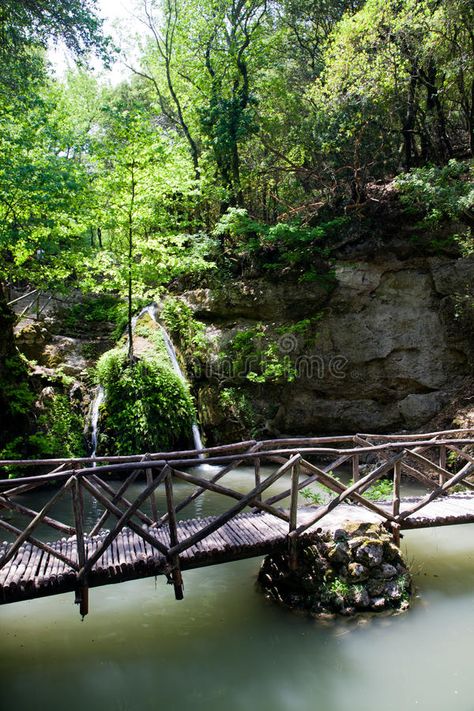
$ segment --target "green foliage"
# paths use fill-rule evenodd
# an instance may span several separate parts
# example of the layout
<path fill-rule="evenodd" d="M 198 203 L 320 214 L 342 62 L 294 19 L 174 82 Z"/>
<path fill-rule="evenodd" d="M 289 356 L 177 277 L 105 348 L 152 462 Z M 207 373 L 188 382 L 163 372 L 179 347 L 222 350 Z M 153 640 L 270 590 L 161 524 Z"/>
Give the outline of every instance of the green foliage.
<path fill-rule="evenodd" d="M 124 319 L 126 324 L 126 305 L 115 296 L 108 294 L 90 295 L 86 296 L 80 301 L 74 304 L 65 311 L 62 320 L 63 327 L 67 332 L 78 333 L 87 332 L 91 327 L 98 326 L 102 326 L 112 323 L 119 332 L 118 336 L 122 334 L 125 328 Z"/>
<path fill-rule="evenodd" d="M 27 444 L 30 452 L 30 456 L 47 457 L 76 457 L 85 456 L 85 446 L 83 434 L 84 423 L 81 417 L 72 409 L 71 404 L 67 395 L 56 393 L 46 401 L 43 412 L 38 416 L 35 433 L 29 436 Z"/>
<path fill-rule="evenodd" d="M 261 323 L 252 328 L 237 332 L 234 336 L 221 355 L 222 358 L 231 358 L 233 377 L 244 377 L 251 382 L 258 383 L 274 383 L 293 382 L 297 375 L 295 367 L 290 355 L 281 352 L 280 344 L 268 333 L 268 329 Z"/>
<path fill-rule="evenodd" d="M 309 227 L 296 222 L 280 222 L 274 225 L 268 225 L 251 218 L 245 208 L 229 208 L 216 225 L 212 234 L 219 239 L 227 258 L 251 259 L 253 263 L 269 273 L 281 274 L 288 272 L 299 274 L 299 278 L 304 281 L 320 280 L 330 285 L 334 278 L 328 263 L 331 253 L 330 240 L 347 223 L 347 218 L 343 217 L 324 222 L 314 227 Z"/>
<path fill-rule="evenodd" d="M 33 432 L 20 435 L 9 440 L 0 451 L 0 458 L 7 459 L 78 457 L 86 455 L 83 433 L 84 425 L 83 418 L 74 410 L 67 395 L 60 392 L 54 392 L 43 402 L 35 421 L 29 424 Z M 25 471 L 19 467 L 11 465 L 4 468 L 11 478 L 25 475 Z M 27 427 L 24 423 L 23 430 Z"/>
<path fill-rule="evenodd" d="M 314 491 L 310 489 L 306 488 L 301 490 L 301 494 L 305 500 L 309 502 L 312 505 L 316 505 L 318 506 L 324 504 L 324 498 L 321 492 Z"/>
<path fill-rule="evenodd" d="M 207 347 L 205 336 L 205 327 L 203 323 L 196 320 L 190 307 L 180 299 L 170 296 L 165 301 L 160 317 L 173 341 L 177 341 L 180 350 L 186 358 L 186 360 L 197 360 L 201 359 L 206 355 Z"/>
<path fill-rule="evenodd" d="M 336 577 L 331 581 L 326 581 L 322 584 L 320 592 L 321 598 L 323 602 L 331 603 L 341 598 L 346 599 L 351 592 L 351 588 L 353 589 L 357 586 L 351 586 L 346 582 L 340 578 Z"/>
<path fill-rule="evenodd" d="M 35 396 L 28 381 L 28 370 L 26 361 L 22 356 L 14 354 L 4 360 L 4 367 L 2 380 L 0 384 L 0 395 L 5 404 L 6 413 L 14 417 L 20 415 L 26 415 L 30 410 L 35 398 Z"/>
<path fill-rule="evenodd" d="M 219 403 L 229 420 L 241 424 L 245 430 L 249 432 L 253 435 L 257 432 L 255 410 L 251 400 L 247 393 L 243 389 L 236 387 L 228 387 L 222 389 L 219 394 Z"/>
<path fill-rule="evenodd" d="M 391 498 L 393 491 L 393 484 L 391 480 L 385 479 L 380 479 L 366 490 L 363 495 L 367 499 L 375 501 L 379 500 L 383 500 Z"/>
<path fill-rule="evenodd" d="M 474 167 L 471 162 L 462 162 L 452 159 L 444 166 L 429 166 L 413 169 L 408 173 L 399 175 L 396 180 L 396 185 L 399 189 L 401 201 L 407 211 L 423 215 L 421 225 L 426 228 L 435 227 L 443 221 L 464 219 L 471 220 L 474 214 L 474 190 L 473 186 L 474 172 Z"/>
<path fill-rule="evenodd" d="M 169 363 L 159 356 L 153 355 L 148 352 L 131 364 L 125 351 L 120 349 L 114 349 L 104 354 L 99 360 L 97 367 L 98 380 L 105 389 L 106 398 L 101 415 L 101 428 L 104 433 L 101 438 L 100 446 L 110 452 L 121 454 L 130 454 L 142 451 L 157 451 L 171 448 L 177 441 L 188 439 L 195 416 L 195 409 L 187 386 L 172 369 Z"/>

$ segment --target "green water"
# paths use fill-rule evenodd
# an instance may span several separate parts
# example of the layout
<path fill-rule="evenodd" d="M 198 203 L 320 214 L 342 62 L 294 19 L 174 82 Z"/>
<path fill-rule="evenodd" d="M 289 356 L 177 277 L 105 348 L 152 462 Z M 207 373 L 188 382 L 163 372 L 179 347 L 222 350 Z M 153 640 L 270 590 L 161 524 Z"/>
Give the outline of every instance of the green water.
<path fill-rule="evenodd" d="M 70 594 L 0 607 L 1 709 L 64 711 L 144 711 L 169 708 L 178 711 L 252 711 L 393 711 L 425 709 L 432 711 L 474 711 L 474 676 L 472 646 L 474 642 L 474 529 L 473 525 L 406 533 L 403 546 L 415 572 L 418 595 L 407 615 L 324 625 L 289 614 L 265 601 L 254 587 L 260 561 L 256 559 L 185 572 L 185 601 L 175 602 L 172 589 L 163 579 L 148 579 L 95 589 L 90 591 L 90 614 L 82 623 Z M 211 498 L 203 503 L 204 514 L 216 506 Z"/>

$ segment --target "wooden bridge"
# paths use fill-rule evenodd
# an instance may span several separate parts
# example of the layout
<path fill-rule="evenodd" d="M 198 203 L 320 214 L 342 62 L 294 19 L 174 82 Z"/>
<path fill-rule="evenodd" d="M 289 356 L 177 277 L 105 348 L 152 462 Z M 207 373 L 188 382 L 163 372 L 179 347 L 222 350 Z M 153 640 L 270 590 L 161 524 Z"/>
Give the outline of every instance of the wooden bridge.
<path fill-rule="evenodd" d="M 266 554 L 287 547 L 293 565 L 297 567 L 299 546 L 307 545 L 323 530 L 333 530 L 348 521 L 383 523 L 391 532 L 398 545 L 402 529 L 474 522 L 474 484 L 468 479 L 474 471 L 474 439 L 472 430 L 453 430 L 419 435 L 395 436 L 367 435 L 244 442 L 205 450 L 148 454 L 139 456 L 53 460 L 0 461 L 0 467 L 50 467 L 50 473 L 14 479 L 0 479 L 0 526 L 10 539 L 0 544 L 0 604 L 74 591 L 82 616 L 88 613 L 88 588 L 122 581 L 164 574 L 173 585 L 177 600 L 183 597 L 182 570 Z M 207 491 L 232 502 L 222 514 L 205 518 L 186 518 L 186 509 Z M 244 464 L 254 470 L 246 493 L 219 482 Z M 401 498 L 402 475 L 414 479 L 428 491 L 423 496 Z M 369 488 L 382 478 L 392 480 L 391 495 L 381 502 L 372 500 Z M 310 506 L 300 492 L 315 483 L 324 486 L 326 501 Z M 91 497 L 98 517 L 87 531 L 83 497 Z M 46 501 L 39 511 L 26 506 L 24 496 L 33 492 L 41 492 Z M 55 505 L 66 498 L 71 512 L 66 522 L 54 517 Z M 353 475 L 347 486 L 337 478 L 337 470 L 343 467 Z M 269 488 L 282 479 L 284 491 L 267 497 Z M 205 454 L 205 464 L 217 467 L 207 478 L 199 468 Z M 184 497 L 178 482 L 186 482 L 193 492 Z M 158 511 L 157 495 L 161 489 L 166 505 Z M 131 485 L 141 481 L 140 493 L 132 495 Z M 48 536 L 37 531 L 45 526 L 53 532 Z"/>

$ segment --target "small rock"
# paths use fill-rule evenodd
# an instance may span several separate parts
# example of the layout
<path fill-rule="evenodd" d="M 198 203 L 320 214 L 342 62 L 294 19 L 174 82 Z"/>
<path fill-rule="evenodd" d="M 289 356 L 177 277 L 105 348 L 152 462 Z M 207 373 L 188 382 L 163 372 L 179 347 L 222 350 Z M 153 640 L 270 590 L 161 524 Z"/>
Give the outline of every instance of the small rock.
<path fill-rule="evenodd" d="M 335 543 L 329 548 L 328 553 L 328 558 L 332 563 L 347 564 L 350 559 L 349 549 L 347 544 L 344 540 L 344 542 Z"/>
<path fill-rule="evenodd" d="M 356 562 L 351 562 L 347 567 L 348 573 L 348 577 L 352 580 L 362 582 L 368 579 L 369 575 L 369 570 L 365 566 L 360 563 Z"/>
<path fill-rule="evenodd" d="M 381 568 L 381 573 L 383 578 L 388 579 L 395 577 L 397 574 L 397 569 L 392 565 L 388 563 L 382 563 Z"/>
<path fill-rule="evenodd" d="M 351 601 L 355 607 L 361 609 L 365 609 L 369 607 L 370 603 L 370 599 L 369 595 L 367 591 L 364 587 L 358 587 L 351 590 Z"/>
<path fill-rule="evenodd" d="M 384 590 L 385 585 L 385 581 L 382 579 L 373 579 L 368 581 L 366 586 L 368 591 L 369 595 L 377 597 L 381 595 Z"/>
<path fill-rule="evenodd" d="M 401 599 L 403 593 L 402 589 L 400 585 L 394 581 L 389 581 L 385 584 L 384 591 L 385 595 L 391 600 L 397 601 Z"/>
<path fill-rule="evenodd" d="M 385 609 L 386 605 L 386 599 L 383 597 L 375 597 L 370 600 L 370 605 L 373 610 L 379 611 Z"/>
<path fill-rule="evenodd" d="M 363 536 L 357 536 L 357 537 L 349 539 L 348 544 L 351 551 L 355 550 L 357 548 L 361 545 L 366 542 L 367 538 Z"/>
<path fill-rule="evenodd" d="M 370 567 L 380 566 L 383 558 L 383 543 L 378 540 L 366 540 L 362 545 L 357 548 L 355 555 L 356 560 Z"/>
<path fill-rule="evenodd" d="M 348 538 L 348 532 L 344 529 L 336 529 L 334 532 L 333 536 L 333 540 L 336 542 L 346 542 Z"/>
<path fill-rule="evenodd" d="M 399 560 L 400 556 L 400 551 L 398 547 L 391 541 L 385 541 L 384 546 L 384 556 L 387 561 L 393 562 Z"/>

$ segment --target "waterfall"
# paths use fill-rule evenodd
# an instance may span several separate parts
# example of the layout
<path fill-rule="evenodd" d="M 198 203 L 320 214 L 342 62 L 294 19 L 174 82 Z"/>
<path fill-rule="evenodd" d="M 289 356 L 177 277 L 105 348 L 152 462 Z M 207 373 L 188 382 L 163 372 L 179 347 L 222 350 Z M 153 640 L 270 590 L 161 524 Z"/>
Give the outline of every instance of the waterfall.
<path fill-rule="evenodd" d="M 91 439 L 91 456 L 93 459 L 96 455 L 98 441 L 98 427 L 100 407 L 105 398 L 105 392 L 103 387 L 99 386 L 92 404 L 91 415 L 91 432 L 92 430 Z"/>
<path fill-rule="evenodd" d="M 187 384 L 187 380 L 180 366 L 174 346 L 170 337 L 163 325 L 159 323 L 156 317 L 156 306 L 152 305 L 142 310 L 142 313 L 148 312 L 150 316 L 160 327 L 161 331 L 168 355 L 172 364 L 173 368 L 181 380 Z M 203 446 L 200 431 L 197 423 L 195 421 L 192 426 L 192 435 L 195 449 L 199 450 L 203 449 Z M 203 458 L 204 454 L 198 454 L 199 458 Z"/>
<path fill-rule="evenodd" d="M 187 384 L 187 379 L 182 370 L 179 364 L 174 346 L 169 335 L 163 325 L 158 322 L 157 315 L 157 308 L 156 304 L 150 304 L 143 308 L 132 320 L 132 332 L 134 332 L 138 321 L 143 314 L 148 313 L 150 317 L 160 328 L 169 358 L 176 373 L 183 382 Z M 95 457 L 97 449 L 98 437 L 99 409 L 105 398 L 105 392 L 102 386 L 99 386 L 92 404 L 91 415 L 91 428 L 92 432 L 91 441 L 91 457 Z M 195 450 L 202 450 L 203 446 L 200 432 L 197 422 L 192 423 L 192 433 Z M 198 455 L 200 459 L 205 457 L 202 453 Z"/>

